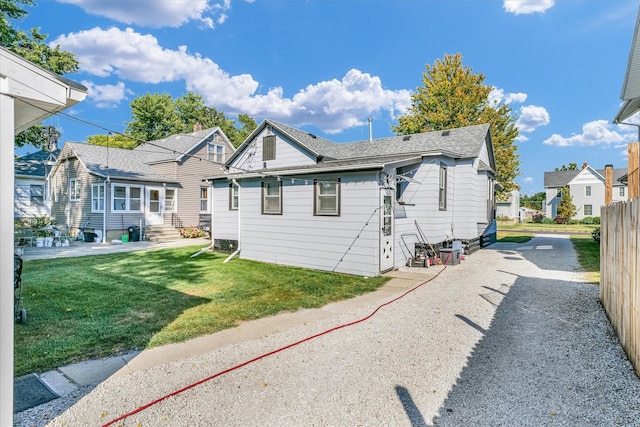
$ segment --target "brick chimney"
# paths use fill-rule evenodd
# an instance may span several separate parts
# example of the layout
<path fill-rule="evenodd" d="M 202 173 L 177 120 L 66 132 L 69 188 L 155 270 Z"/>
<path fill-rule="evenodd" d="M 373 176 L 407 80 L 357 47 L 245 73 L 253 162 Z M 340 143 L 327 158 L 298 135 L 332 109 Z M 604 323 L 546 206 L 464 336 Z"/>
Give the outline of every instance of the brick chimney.
<path fill-rule="evenodd" d="M 582 170 L 583 169 L 587 168 L 588 165 L 587 162 L 584 162 L 582 166 Z"/>
<path fill-rule="evenodd" d="M 193 127 L 193 132 L 201 131 L 202 129 L 202 124 L 200 123 L 195 123 Z"/>

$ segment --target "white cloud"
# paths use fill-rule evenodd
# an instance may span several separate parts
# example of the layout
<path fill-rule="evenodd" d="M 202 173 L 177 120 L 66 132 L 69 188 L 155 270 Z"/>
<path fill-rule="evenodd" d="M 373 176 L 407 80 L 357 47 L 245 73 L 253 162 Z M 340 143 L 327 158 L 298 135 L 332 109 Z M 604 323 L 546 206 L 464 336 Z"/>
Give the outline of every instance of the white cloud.
<path fill-rule="evenodd" d="M 493 87 L 491 91 L 488 96 L 490 104 L 498 104 L 503 103 L 507 104 L 516 103 L 524 103 L 527 98 L 527 94 L 521 93 L 507 93 L 505 96 L 504 90 L 499 88 Z"/>
<path fill-rule="evenodd" d="M 230 75 L 209 58 L 188 52 L 187 47 L 183 45 L 176 50 L 162 48 L 154 36 L 139 34 L 129 27 L 125 30 L 93 28 L 88 30 L 61 36 L 50 43 L 76 54 L 82 71 L 104 79 L 116 75 L 119 79 L 153 84 L 184 80 L 186 89 L 202 94 L 208 104 L 228 113 L 245 113 L 255 117 L 267 117 L 276 120 L 284 120 L 293 125 L 314 124 L 325 132 L 334 133 L 365 123 L 365 118 L 377 113 L 386 112 L 392 117 L 403 114 L 411 103 L 411 93 L 407 90 L 395 91 L 384 89 L 380 78 L 355 69 L 349 70 L 342 78 L 312 84 L 300 90 L 291 98 L 285 98 L 281 87 L 270 88 L 266 94 L 256 94 L 259 84 L 250 74 Z"/>
<path fill-rule="evenodd" d="M 518 120 L 516 124 L 520 132 L 532 132 L 538 127 L 547 125 L 550 121 L 550 116 L 546 109 L 543 107 L 532 105 L 528 105 L 520 107 L 520 112 Z"/>
<path fill-rule="evenodd" d="M 554 4 L 555 0 L 503 0 L 503 6 L 506 11 L 517 15 L 519 14 L 542 13 L 551 8 Z"/>
<path fill-rule="evenodd" d="M 618 144 L 631 141 L 635 139 L 635 132 L 629 132 L 620 127 L 615 130 L 607 120 L 596 120 L 583 125 L 581 134 L 574 134 L 568 137 L 564 137 L 558 134 L 554 134 L 543 142 L 545 145 L 568 146 L 586 146 L 605 145 Z"/>
<path fill-rule="evenodd" d="M 163 27 L 177 27 L 192 20 L 199 21 L 206 27 L 213 28 L 214 22 L 222 23 L 227 19 L 214 16 L 222 13 L 231 8 L 231 1 L 225 0 L 221 3 L 216 3 L 211 0 L 172 0 L 168 1 L 142 0 L 56 0 L 62 3 L 67 3 L 79 6 L 89 14 L 103 16 L 125 24 L 145 26 L 158 28 Z"/>
<path fill-rule="evenodd" d="M 532 183 L 534 180 L 534 178 L 530 177 L 526 177 L 522 179 L 522 183 L 527 184 Z"/>
<path fill-rule="evenodd" d="M 120 102 L 125 99 L 127 94 L 131 95 L 133 92 L 125 88 L 125 84 L 121 81 L 114 85 L 97 85 L 90 81 L 85 80 L 81 82 L 88 90 L 88 98 L 93 100 L 98 108 L 108 108 L 117 107 Z"/>

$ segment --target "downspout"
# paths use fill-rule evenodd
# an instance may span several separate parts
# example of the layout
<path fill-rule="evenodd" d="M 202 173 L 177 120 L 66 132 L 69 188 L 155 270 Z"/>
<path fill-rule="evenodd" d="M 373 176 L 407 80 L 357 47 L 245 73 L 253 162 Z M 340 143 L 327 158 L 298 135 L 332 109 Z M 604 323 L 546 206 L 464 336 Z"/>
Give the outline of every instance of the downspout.
<path fill-rule="evenodd" d="M 108 197 L 107 196 L 108 183 L 110 182 L 110 178 L 108 175 L 103 184 L 104 186 L 104 196 L 103 219 L 103 229 L 102 244 L 106 244 L 107 240 L 107 213 L 108 205 L 109 207 L 111 203 L 107 204 Z"/>

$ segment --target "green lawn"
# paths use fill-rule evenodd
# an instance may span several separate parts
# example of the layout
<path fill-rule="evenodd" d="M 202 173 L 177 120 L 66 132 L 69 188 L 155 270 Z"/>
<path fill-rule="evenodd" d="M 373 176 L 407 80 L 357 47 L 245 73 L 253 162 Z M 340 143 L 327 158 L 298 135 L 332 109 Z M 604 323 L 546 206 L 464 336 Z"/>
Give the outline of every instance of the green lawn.
<path fill-rule="evenodd" d="M 504 231 L 497 231 L 497 242 L 522 243 L 526 243 L 534 237 L 533 233 L 514 232 Z"/>
<path fill-rule="evenodd" d="M 582 233 L 590 233 L 597 228 L 601 225 L 571 224 L 564 225 L 562 224 L 552 224 L 530 223 L 518 223 L 511 225 L 506 225 L 498 223 L 498 230 L 509 230 L 513 231 L 522 230 L 536 232 L 555 232 Z"/>
<path fill-rule="evenodd" d="M 600 245 L 594 241 L 591 236 L 581 235 L 571 235 L 571 241 L 577 254 L 578 261 L 586 273 L 588 283 L 599 284 L 600 278 Z"/>
<path fill-rule="evenodd" d="M 224 265 L 225 254 L 207 252 L 195 258 L 189 258 L 200 246 L 165 250 L 56 259 L 25 261 L 23 273 L 23 306 L 28 310 L 27 323 L 15 325 L 15 376 L 39 372 L 88 358 L 104 357 L 138 348 L 147 348 L 181 341 L 233 327 L 243 321 L 273 315 L 280 312 L 317 307 L 373 291 L 386 282 L 387 278 L 370 278 L 273 265 L 237 259 Z"/>

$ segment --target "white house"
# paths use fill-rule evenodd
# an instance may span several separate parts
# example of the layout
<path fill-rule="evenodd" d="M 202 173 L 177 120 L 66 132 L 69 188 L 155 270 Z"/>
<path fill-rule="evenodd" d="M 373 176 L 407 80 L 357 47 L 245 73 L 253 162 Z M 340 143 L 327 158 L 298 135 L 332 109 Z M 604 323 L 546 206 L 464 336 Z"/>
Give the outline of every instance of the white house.
<path fill-rule="evenodd" d="M 408 259 L 415 256 L 415 244 L 423 241 L 437 248 L 454 240 L 461 240 L 469 252 L 475 250 L 483 240 L 495 239 L 495 162 L 488 124 L 448 130 L 343 144 L 339 144 L 270 120 L 264 120 L 226 162 L 227 175 L 209 178 L 213 181 L 213 243 L 217 248 L 240 251 L 240 257 L 259 261 L 370 276 L 406 265 Z"/>
<path fill-rule="evenodd" d="M 15 159 L 15 180 L 14 215 L 17 220 L 27 220 L 36 216 L 51 215 L 51 199 L 49 196 L 47 176 L 52 167 L 46 163 L 55 158 L 57 152 L 51 153 L 44 151 L 40 151 L 22 156 Z"/>
<path fill-rule="evenodd" d="M 553 171 L 544 173 L 544 185 L 546 193 L 546 202 L 545 213 L 547 218 L 555 218 L 557 214 L 557 209 L 561 201 L 561 189 L 565 186 L 569 186 L 573 204 L 576 208 L 576 215 L 572 218 L 578 220 L 588 217 L 600 217 L 600 207 L 605 204 L 605 169 L 597 170 L 585 163 L 580 170 Z M 612 197 L 614 202 L 628 200 L 627 185 L 618 180 L 627 173 L 627 169 L 613 169 L 613 190 Z"/>
<path fill-rule="evenodd" d="M 0 321 L 0 426 L 13 425 L 13 365 L 14 291 L 13 286 L 5 286 L 13 282 L 14 268 L 13 252 L 14 194 L 14 139 L 16 134 L 45 119 L 82 101 L 87 96 L 87 89 L 83 86 L 45 70 L 0 46 L 0 201 L 0 278 Z"/>
<path fill-rule="evenodd" d="M 513 220 L 521 220 L 520 201 L 520 194 L 518 190 L 512 190 L 504 200 L 497 199 L 496 204 L 496 216 L 499 218 L 507 218 Z"/>

